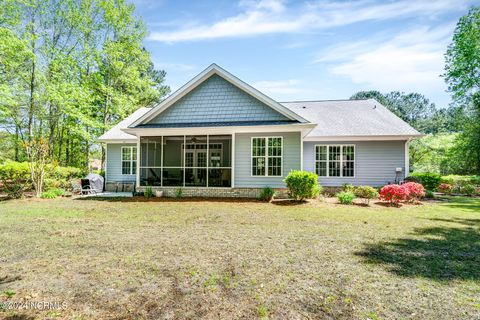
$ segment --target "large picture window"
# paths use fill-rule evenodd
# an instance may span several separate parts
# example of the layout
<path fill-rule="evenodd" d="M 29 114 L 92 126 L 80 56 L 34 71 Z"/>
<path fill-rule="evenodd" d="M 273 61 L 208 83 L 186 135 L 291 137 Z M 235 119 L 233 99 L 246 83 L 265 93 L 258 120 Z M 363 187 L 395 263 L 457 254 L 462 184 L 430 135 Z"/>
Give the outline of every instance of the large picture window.
<path fill-rule="evenodd" d="M 318 176 L 323 177 L 355 177 L 355 145 L 315 145 L 315 171 Z"/>
<path fill-rule="evenodd" d="M 123 147 L 121 148 L 122 158 L 122 174 L 128 175 L 132 175 L 136 174 L 137 149 L 136 147 Z"/>
<path fill-rule="evenodd" d="M 251 141 L 251 162 L 252 176 L 282 176 L 282 169 L 283 141 L 282 137 L 253 137 Z"/>

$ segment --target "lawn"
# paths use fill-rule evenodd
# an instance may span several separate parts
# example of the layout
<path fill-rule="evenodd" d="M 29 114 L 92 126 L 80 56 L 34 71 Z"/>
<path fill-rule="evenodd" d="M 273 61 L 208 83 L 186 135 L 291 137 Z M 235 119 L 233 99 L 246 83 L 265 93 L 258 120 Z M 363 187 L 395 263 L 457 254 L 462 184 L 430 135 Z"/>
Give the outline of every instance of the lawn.
<path fill-rule="evenodd" d="M 306 319 L 480 319 L 480 198 L 457 198 L 440 202 L 400 208 L 345 206 L 316 202 L 300 205 L 278 205 L 258 202 L 194 201 L 129 202 L 63 199 L 49 200 L 20 200 L 0 202 L 0 302 L 44 301 L 64 303 L 66 308 L 40 311 L 28 310 L 0 310 L 0 318 L 13 319 L 151 319 L 196 318 L 219 319 L 235 318 Z"/>

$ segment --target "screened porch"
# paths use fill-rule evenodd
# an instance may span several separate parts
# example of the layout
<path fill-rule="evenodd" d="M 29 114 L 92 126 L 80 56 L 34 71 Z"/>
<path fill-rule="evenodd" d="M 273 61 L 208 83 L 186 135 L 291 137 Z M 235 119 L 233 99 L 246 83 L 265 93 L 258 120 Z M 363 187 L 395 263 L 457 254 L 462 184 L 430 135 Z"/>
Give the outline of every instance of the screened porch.
<path fill-rule="evenodd" d="M 231 187 L 232 166 L 232 135 L 201 135 L 185 136 L 166 136 L 140 137 L 140 186 L 175 187 Z"/>

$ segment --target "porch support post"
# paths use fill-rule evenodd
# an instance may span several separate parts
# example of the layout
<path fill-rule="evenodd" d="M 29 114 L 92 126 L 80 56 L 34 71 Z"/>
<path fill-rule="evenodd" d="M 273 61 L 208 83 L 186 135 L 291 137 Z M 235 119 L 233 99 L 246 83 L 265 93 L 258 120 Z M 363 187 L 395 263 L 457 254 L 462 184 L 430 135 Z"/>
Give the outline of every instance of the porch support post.
<path fill-rule="evenodd" d="M 231 188 L 234 188 L 235 184 L 234 185 L 235 177 L 235 137 L 236 133 L 234 132 L 233 131 L 231 142 L 232 140 L 231 153 Z"/>
<path fill-rule="evenodd" d="M 300 161 L 301 162 L 300 166 L 300 170 L 302 171 L 304 170 L 303 155 L 303 133 L 304 132 L 300 131 Z"/>
<path fill-rule="evenodd" d="M 136 150 L 137 154 L 136 159 L 136 188 L 140 187 L 140 161 L 141 163 L 140 156 L 140 136 L 137 136 L 137 146 Z"/>

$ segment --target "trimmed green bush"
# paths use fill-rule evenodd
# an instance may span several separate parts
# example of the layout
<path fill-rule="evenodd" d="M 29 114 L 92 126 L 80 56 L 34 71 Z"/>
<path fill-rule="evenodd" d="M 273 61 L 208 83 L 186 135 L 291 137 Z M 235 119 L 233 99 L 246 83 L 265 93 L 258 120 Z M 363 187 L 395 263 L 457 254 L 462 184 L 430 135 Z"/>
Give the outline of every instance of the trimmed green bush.
<path fill-rule="evenodd" d="M 0 165 L 0 179 L 1 187 L 6 194 L 11 198 L 21 198 L 26 190 L 30 190 L 32 187 L 30 172 L 30 169 L 27 162 L 18 162 L 7 160 L 4 164 Z"/>
<path fill-rule="evenodd" d="M 60 188 L 53 188 L 55 189 L 51 189 L 47 191 L 52 192 L 56 194 L 56 196 L 61 196 L 65 195 L 66 191 L 64 189 Z"/>
<path fill-rule="evenodd" d="M 476 175 L 448 175 L 446 176 L 442 176 L 442 182 L 454 185 L 458 183 L 469 183 L 480 186 L 480 176 Z"/>
<path fill-rule="evenodd" d="M 438 187 L 442 182 L 442 178 L 439 174 L 431 172 L 422 173 L 418 172 L 417 173 L 413 173 L 408 177 L 404 180 L 408 181 L 420 183 L 424 186 L 425 189 L 433 191 L 436 191 Z M 419 181 L 414 181 L 410 179 L 413 177 L 419 179 Z"/>
<path fill-rule="evenodd" d="M 343 185 L 342 183 L 342 191 L 348 192 L 352 192 L 353 193 L 355 189 L 355 188 L 352 184 L 348 183 L 344 183 Z"/>
<path fill-rule="evenodd" d="M 154 196 L 154 195 L 153 191 L 151 187 L 146 187 L 144 193 L 144 195 L 146 198 L 150 198 Z"/>
<path fill-rule="evenodd" d="M 337 198 L 341 204 L 352 204 L 354 199 L 356 198 L 353 192 L 345 191 L 343 191 L 336 194 L 336 196 Z"/>
<path fill-rule="evenodd" d="M 433 191 L 429 190 L 425 190 L 425 198 L 429 199 L 433 199 L 434 198 L 434 194 Z"/>
<path fill-rule="evenodd" d="M 261 191 L 260 196 L 259 194 L 259 199 L 263 201 L 272 201 L 276 194 L 275 190 L 270 187 L 264 187 Z"/>
<path fill-rule="evenodd" d="M 379 198 L 378 197 L 379 195 L 378 190 L 370 186 L 359 186 L 355 188 L 354 193 L 356 197 L 364 199 L 364 202 L 368 205 L 371 199 Z"/>
<path fill-rule="evenodd" d="M 55 190 L 48 190 L 50 191 L 46 191 L 42 193 L 40 197 L 44 199 L 53 199 L 57 197 L 57 194 L 53 191 Z"/>
<path fill-rule="evenodd" d="M 290 197 L 296 200 L 302 200 L 310 198 L 314 198 L 318 196 L 321 191 L 321 188 L 318 182 L 318 176 L 315 174 L 307 171 L 293 170 L 287 176 L 284 181 L 288 187 Z"/>

